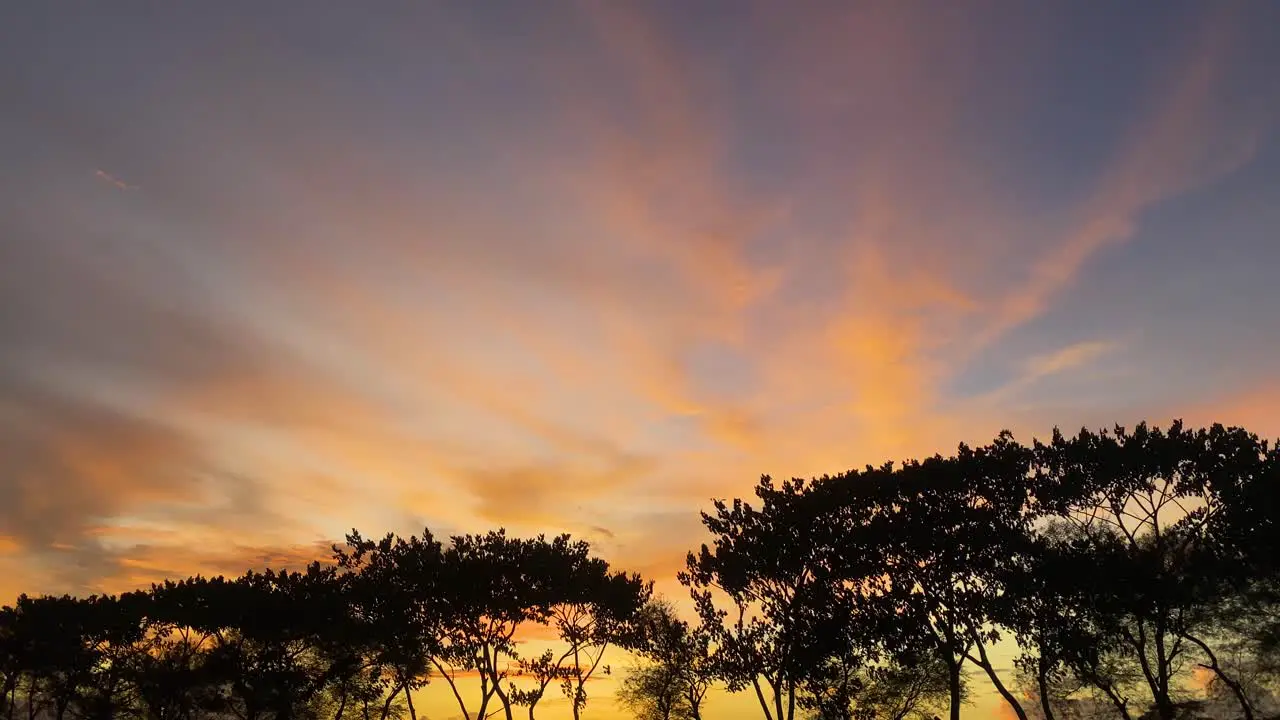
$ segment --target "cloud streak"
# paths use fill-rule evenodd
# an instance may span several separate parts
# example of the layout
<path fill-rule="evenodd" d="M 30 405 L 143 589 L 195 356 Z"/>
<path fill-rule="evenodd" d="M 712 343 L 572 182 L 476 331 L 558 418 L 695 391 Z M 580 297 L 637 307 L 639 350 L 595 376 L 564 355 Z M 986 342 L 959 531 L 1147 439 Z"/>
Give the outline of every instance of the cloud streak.
<path fill-rule="evenodd" d="M 1274 246 L 1276 47 L 1261 29 L 1278 26 L 1260 6 L 1178 15 L 980 8 L 927 12 L 899 3 L 821 4 L 783 10 L 764 4 L 713 19 L 693 4 L 582 5 L 476 11 L 441 6 L 371 19 L 351 9 L 303 16 L 264 9 L 250 33 L 230 5 L 197 16 L 161 11 L 127 25 L 88 13 L 72 23 L 25 18 L 43 31 L 0 41 L 0 64 L 24 68 L 20 108 L 0 136 L 0 353 L 0 593 L 121 590 L 179 573 L 233 574 L 262 564 L 302 565 L 348 530 L 467 532 L 505 525 L 515 533 L 571 531 L 675 596 L 684 552 L 704 540 L 697 513 L 712 497 L 743 496 L 760 474 L 810 475 L 987 440 L 1005 426 L 1025 438 L 1059 426 L 1171 419 L 1238 422 L 1275 436 L 1280 394 L 1245 370 L 1207 378 L 1197 367 L 1262 367 L 1280 344 L 1262 325 L 1230 313 L 1229 295 L 1276 300 L 1256 269 L 1280 262 Z M 84 156 L 144 180 L 139 202 L 115 203 L 112 192 L 138 188 L 103 169 L 86 188 Z M 1157 306 L 1169 281 L 1196 317 Z M 1214 217 L 1212 238 L 1171 219 Z M 92 49 L 103 42 L 129 51 L 107 66 Z M 1196 336 L 1212 317 L 1215 343 Z M 1178 330 L 1157 344 L 1155 327 Z"/>
<path fill-rule="evenodd" d="M 1068 230 L 1031 268 L 1027 279 L 1003 299 L 993 321 L 976 337 L 975 345 L 981 347 L 1042 314 L 1056 296 L 1068 289 L 1095 256 L 1109 247 L 1133 240 L 1144 212 L 1162 202 L 1217 180 L 1249 163 L 1257 155 L 1259 138 L 1270 129 L 1275 109 L 1264 107 L 1235 113 L 1222 106 L 1218 90 L 1230 72 L 1231 49 L 1242 19 L 1224 5 L 1207 20 L 1180 64 L 1171 69 L 1146 116 L 1132 127 L 1125 143 Z"/>
<path fill-rule="evenodd" d="M 1052 413 L 1054 384 L 1089 376 L 1107 398 L 1088 408 L 1089 417 L 1176 412 L 1184 397 L 1139 405 L 1095 364 L 1125 365 L 1145 340 L 1089 301 L 1099 263 L 1124 244 L 1182 254 L 1205 238 L 1146 236 L 1144 218 L 1251 170 L 1268 152 L 1268 109 L 1224 101 L 1242 74 L 1240 17 L 1212 24 L 1192 50 L 1160 56 L 1159 71 L 1113 89 L 1077 77 L 1069 38 L 1033 43 L 1046 20 L 1016 15 L 942 23 L 898 3 L 801 12 L 759 8 L 709 25 L 680 8 L 590 5 L 497 46 L 484 14 L 452 14 L 417 38 L 377 21 L 351 45 L 351 66 L 314 57 L 306 38 L 331 36 L 322 19 L 264 17 L 284 46 L 163 14 L 143 28 L 191 50 L 177 62 L 190 87 L 146 70 L 160 65 L 150 45 L 122 36 L 114 44 L 138 49 L 129 74 L 105 68 L 120 93 L 103 98 L 49 61 L 33 71 L 49 76 L 17 128 L 20 181 L 0 188 L 0 281 L 0 443 L 11 472 L 0 488 L 0 563 L 18 587 L 40 590 L 125 587 L 171 573 L 232 571 L 240 564 L 302 560 L 353 525 L 367 530 L 574 530 L 614 557 L 671 585 L 684 551 L 701 540 L 696 510 L 712 497 L 743 494 L 761 473 L 806 475 L 944 449 L 961 439 L 982 441 L 1008 423 L 1029 432 L 1082 419 Z M 147 181 L 146 204 L 121 204 L 84 188 L 83 167 L 61 149 L 69 144 Z M 1236 388 L 1208 387 L 1205 410 L 1265 421 L 1275 402 L 1269 393 L 1249 405 Z M 1065 102 L 1081 117 L 1079 138 L 1041 128 Z M 254 64 L 252 74 L 200 49 L 234 42 Z M 1135 109 L 1085 101 L 1102 91 L 1145 98 Z M 88 95 L 101 101 L 61 123 L 45 121 Z M 1224 232 L 1220 242 L 1248 255 L 1247 233 Z M 1058 316 L 1067 300 L 1089 306 L 1083 319 Z M 1071 96 L 1045 109 L 1045 83 Z M 130 184 L 100 170 L 96 179 L 124 191 Z M 80 47 L 72 34 L 49 40 L 49 47 Z M 1134 272 L 1135 296 L 1152 289 Z"/>
<path fill-rule="evenodd" d="M 129 184 L 115 176 L 100 169 L 94 170 L 94 176 L 98 179 L 119 189 L 125 191 L 139 190 L 139 186 Z"/>

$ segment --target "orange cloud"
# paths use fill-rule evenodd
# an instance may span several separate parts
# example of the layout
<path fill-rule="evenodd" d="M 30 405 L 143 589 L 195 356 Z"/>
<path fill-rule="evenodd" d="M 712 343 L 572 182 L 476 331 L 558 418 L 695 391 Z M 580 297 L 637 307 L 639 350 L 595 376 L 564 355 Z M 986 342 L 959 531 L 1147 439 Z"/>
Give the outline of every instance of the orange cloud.
<path fill-rule="evenodd" d="M 219 537 L 217 541 L 198 547 L 169 544 L 158 545 L 140 544 L 115 550 L 112 571 L 96 579 L 90 587 L 93 591 L 116 593 L 143 587 L 169 579 L 185 577 L 192 575 L 237 577 L 250 570 L 278 569 L 299 570 L 314 561 L 328 561 L 331 557 L 332 540 L 284 546 L 264 546 L 242 545 L 229 537 Z"/>
<path fill-rule="evenodd" d="M 518 467 L 479 468 L 459 471 L 469 491 L 478 500 L 477 515 L 491 522 L 519 527 L 538 526 L 555 526 L 574 522 L 575 517 L 585 524 L 590 522 L 591 507 L 610 498 L 623 487 L 630 485 L 653 468 L 653 460 L 646 458 L 633 458 L 599 468 L 582 467 L 570 461 Z"/>
<path fill-rule="evenodd" d="M 0 517 L 23 528 L 15 542 L 73 548 L 25 563 L 22 572 L 44 584 L 40 566 L 77 553 L 110 560 L 101 572 L 140 581 L 162 572 L 234 566 L 237 543 L 269 548 L 358 526 L 416 531 L 415 523 L 479 530 L 493 523 L 609 531 L 592 537 L 615 558 L 668 579 L 701 535 L 695 507 L 713 496 L 744 495 L 761 472 L 806 475 L 946 448 L 960 438 L 986 440 L 1008 419 L 989 397 L 956 403 L 946 385 L 980 349 L 1047 310 L 1096 254 L 1128 237 L 1144 208 L 1230 171 L 1250 158 L 1251 146 L 1224 139 L 1237 121 L 1211 102 L 1226 36 L 1215 29 L 1064 228 L 1040 228 L 963 134 L 964 97 L 984 80 L 971 52 L 985 39 L 974 22 L 937 23 L 901 3 L 850 6 L 819 22 L 765 5 L 755 9 L 752 41 L 779 58 L 750 83 L 786 129 L 758 142 L 796 148 L 787 167 L 748 190 L 733 142 L 740 118 L 724 96 L 729 80 L 697 71 L 696 54 L 632 7 L 585 6 L 596 63 L 554 53 L 538 61 L 574 143 L 542 143 L 538 130 L 482 192 L 419 168 L 417 176 L 365 160 L 368 138 L 352 137 L 339 173 L 300 139 L 261 162 L 272 213 L 237 223 L 224 246 L 182 248 L 204 272 L 180 276 L 155 297 L 194 295 L 202 313 L 141 312 L 130 303 L 102 318 L 97 306 L 122 289 L 94 287 L 96 302 L 69 312 L 106 331 L 99 344 L 143 346 L 140 357 L 107 355 L 97 393 L 146 397 L 146 407 L 52 408 L 14 446 L 43 454 Z M 1097 342 L 1033 350 L 1013 388 L 1096 361 L 1108 348 Z M 687 356 L 710 345 L 743 367 L 733 392 L 714 392 L 718 368 L 690 369 Z M 227 549 L 230 560 L 183 553 L 196 539 Z M 1272 406 L 1260 401 L 1224 412 L 1266 420 Z M 996 264 L 1013 265 L 1024 281 L 1006 294 Z M 820 223 L 807 215 L 816 206 L 835 215 Z M 133 373 L 136 387 L 110 381 Z"/>
<path fill-rule="evenodd" d="M 1280 440 L 1280 387 L 1268 379 L 1259 379 L 1248 384 L 1253 386 L 1222 398 L 1200 403 L 1190 408 L 1183 408 L 1176 412 L 1188 422 L 1200 425 L 1215 423 L 1238 426 L 1272 440 Z"/>
<path fill-rule="evenodd" d="M 201 459 L 196 445 L 186 436 L 156 421 L 89 400 L 76 400 L 30 388 L 8 393 L 8 401 L 26 410 L 21 423 L 0 421 L 0 453 L 6 457 L 7 478 L 0 501 L 0 521 L 13 539 L 29 552 L 56 558 L 68 548 L 77 546 L 96 517 L 116 515 L 143 504 L 178 501 L 196 493 L 190 478 L 200 472 Z M 64 568 L 70 575 L 81 579 L 84 573 L 73 564 Z"/>

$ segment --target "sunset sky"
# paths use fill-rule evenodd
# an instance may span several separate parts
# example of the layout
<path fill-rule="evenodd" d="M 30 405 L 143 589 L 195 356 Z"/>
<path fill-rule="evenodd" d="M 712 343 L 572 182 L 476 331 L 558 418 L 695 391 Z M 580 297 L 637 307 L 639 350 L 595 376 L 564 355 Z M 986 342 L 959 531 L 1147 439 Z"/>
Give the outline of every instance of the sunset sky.
<path fill-rule="evenodd" d="M 1280 436 L 1280 71 L 1280 3 L 511 2 L 267 3 L 28 2 L 0 14 L 0 594 L 123 590 L 170 575 L 225 573 L 314 557 L 347 531 L 568 531 L 591 540 L 605 557 L 653 576 L 669 595 L 685 551 L 702 541 L 697 513 L 712 498 L 747 494 L 760 474 L 805 476 L 954 448 L 1009 428 L 1026 440 L 1060 426 L 1221 421 Z"/>

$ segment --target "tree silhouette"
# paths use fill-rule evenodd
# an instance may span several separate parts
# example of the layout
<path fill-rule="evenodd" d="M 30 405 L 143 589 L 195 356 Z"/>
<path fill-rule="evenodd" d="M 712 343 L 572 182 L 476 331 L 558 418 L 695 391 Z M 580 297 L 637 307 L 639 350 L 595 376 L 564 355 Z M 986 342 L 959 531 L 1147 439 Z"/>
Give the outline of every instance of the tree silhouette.
<path fill-rule="evenodd" d="M 642 664 L 630 669 L 621 680 L 617 693 L 617 701 L 637 720 L 685 720 L 694 717 L 685 699 L 680 675 L 668 667 L 658 664 Z"/>
<path fill-rule="evenodd" d="M 446 682 L 465 719 L 489 717 L 494 707 L 511 719 L 515 707 L 524 706 L 531 717 L 550 684 L 561 684 L 577 716 L 587 701 L 586 684 L 599 667 L 606 648 L 613 643 L 628 644 L 628 626 L 648 596 L 649 586 L 637 576 L 611 571 L 607 563 L 591 556 L 589 546 L 565 536 L 512 539 L 504 531 L 452 537 L 447 547 L 427 533 L 406 539 L 388 535 L 376 543 L 352 532 L 345 548 L 334 548 L 337 565 L 349 578 L 349 599 L 359 620 L 358 629 L 372 642 L 370 662 L 390 676 L 382 714 L 390 710 L 392 700 L 403 691 L 411 715 L 415 715 L 411 691 L 426 681 L 430 667 Z M 521 658 L 516 641 L 517 630 L 530 624 L 553 625 L 565 648 L 558 654 Z M 479 676 L 478 694 L 469 700 L 459 679 L 471 672 Z"/>
<path fill-rule="evenodd" d="M 94 627 L 92 610 L 104 601 L 95 595 L 81 601 L 69 596 L 32 598 L 23 596 L 18 599 L 16 609 L 22 623 L 29 628 L 27 655 L 31 689 L 28 700 L 28 713 L 35 712 L 37 707 L 34 695 L 39 692 L 55 720 L 63 720 L 80 697 L 79 689 L 88 683 L 97 663 L 97 654 L 105 628 Z"/>
<path fill-rule="evenodd" d="M 713 646 L 716 674 L 733 691 L 751 687 L 767 720 L 794 720 L 806 683 L 826 684 L 827 660 L 847 656 L 863 646 L 852 639 L 863 630 L 856 604 L 860 596 L 838 576 L 832 534 L 842 530 L 833 523 L 822 522 L 825 499 L 807 491 L 810 487 L 801 481 L 786 482 L 777 487 L 765 476 L 755 490 L 761 504 L 758 509 L 740 500 L 714 503 L 714 513 L 703 513 L 703 522 L 713 535 L 715 543 L 689 555 L 681 581 L 689 587 L 701 620 L 701 628 Z"/>
<path fill-rule="evenodd" d="M 538 656 L 519 658 L 517 677 L 532 681 L 520 687 L 513 682 L 508 692 L 513 705 L 526 707 L 529 719 L 533 720 L 537 706 L 552 685 L 572 682 L 569 676 L 569 669 L 563 665 L 570 653 L 566 651 L 560 653 L 549 649 Z"/>
<path fill-rule="evenodd" d="M 1212 626 L 1209 608 L 1256 552 L 1239 546 L 1246 533 L 1239 527 L 1240 517 L 1250 514 L 1235 505 L 1251 491 L 1257 472 L 1267 467 L 1267 444 L 1245 431 L 1218 426 L 1205 430 L 1188 430 L 1176 422 L 1166 431 L 1140 424 L 1130 432 L 1119 426 L 1112 433 L 1083 431 L 1070 440 L 1056 431 L 1051 442 L 1036 447 L 1042 482 L 1039 491 L 1046 506 L 1065 521 L 1077 525 L 1093 560 L 1106 567 L 1112 582 L 1122 586 L 1100 595 L 1098 618 L 1103 633 L 1137 661 L 1158 718 L 1172 720 L 1177 714 L 1179 680 L 1197 653 L 1221 681 L 1232 687 L 1239 685 L 1216 659 L 1206 637 Z M 1246 696 L 1237 692 L 1245 718 L 1253 717 Z"/>
<path fill-rule="evenodd" d="M 1015 662 L 1020 682 L 1038 703 L 1041 717 L 1051 720 L 1079 704 L 1075 701 L 1083 694 L 1100 695 L 1120 718 L 1132 718 L 1134 690 L 1142 681 L 1136 662 L 1105 631 L 1107 613 L 1099 613 L 1115 590 L 1112 575 L 1103 568 L 1091 538 L 1077 527 L 1055 520 L 1043 527 L 1036 540 L 1036 546 L 1022 576 L 1007 595 L 1001 620 L 1015 635 L 1021 654 Z"/>
<path fill-rule="evenodd" d="M 672 604 L 664 599 L 654 599 L 641 611 L 637 624 L 639 634 L 637 652 L 641 660 L 627 672 L 620 685 L 618 695 L 619 701 L 639 718 L 669 720 L 701 720 L 703 701 L 715 678 L 715 672 L 710 655 L 710 639 L 701 627 L 693 627 L 679 618 Z"/>
<path fill-rule="evenodd" d="M 557 553 L 556 564 L 568 572 L 559 577 L 548 619 L 565 649 L 556 663 L 563 669 L 562 690 L 570 701 L 574 719 L 578 720 L 587 702 L 586 684 L 599 668 L 606 651 L 613 643 L 629 649 L 638 648 L 642 641 L 636 622 L 651 593 L 651 584 L 646 583 L 637 575 L 611 571 L 606 561 L 589 556 L 589 546 L 582 542 L 567 545 Z"/>
<path fill-rule="evenodd" d="M 998 640 L 1002 598 L 1008 587 L 1016 583 L 1029 546 L 1029 499 L 1026 479 L 1030 470 L 1030 454 L 1005 433 L 988 446 L 974 449 L 961 445 L 954 457 L 904 463 L 900 469 L 882 468 L 896 491 L 888 498 L 870 498 L 885 519 L 882 527 L 851 528 L 846 538 L 868 531 L 882 538 L 882 571 L 889 577 L 875 592 L 890 602 L 897 618 L 910 618 L 905 632 L 892 639 L 894 653 L 939 658 L 946 667 L 950 686 L 950 715 L 958 720 L 961 704 L 963 666 L 967 661 L 982 669 L 1019 718 L 1027 717 L 1017 698 L 1005 687 L 988 654 L 988 646 Z M 863 480 L 853 475 L 826 480 L 852 490 L 846 494 L 849 502 L 866 503 L 868 499 L 855 485 Z M 856 552 L 867 540 L 854 539 Z"/>
<path fill-rule="evenodd" d="M 16 711 L 18 687 L 25 665 L 22 649 L 22 639 L 19 635 L 19 627 L 16 612 L 12 607 L 0 607 L 0 706 L 7 720 L 13 720 Z"/>
<path fill-rule="evenodd" d="M 129 708 L 128 662 L 137 643 L 141 641 L 145 631 L 141 606 L 145 600 L 139 595 L 132 593 L 120 596 L 97 596 L 78 603 L 81 622 L 79 627 L 80 639 L 91 664 L 88 670 L 78 679 L 75 700 L 79 716 L 87 720 L 109 720 L 125 712 Z"/>
<path fill-rule="evenodd" d="M 934 713 L 951 702 L 951 684 L 948 665 L 941 658 L 925 656 L 867 669 L 861 690 L 856 696 L 856 709 L 852 716 L 858 720 L 906 720 L 932 717 Z M 967 693 L 967 683 L 962 677 L 961 701 Z"/>
<path fill-rule="evenodd" d="M 825 693 L 833 686 L 823 671 L 869 662 L 881 656 L 897 658 L 937 657 L 947 668 L 952 719 L 960 716 L 964 664 L 968 661 L 986 671 L 995 686 L 1020 716 L 1025 716 L 1017 699 L 1005 688 L 988 655 L 987 646 L 999 638 L 995 625 L 1005 587 L 1017 580 L 1017 570 L 1029 544 L 1028 477 L 1031 455 L 1006 434 L 987 447 L 972 449 L 962 445 L 956 456 L 880 467 L 820 478 L 811 483 L 795 480 L 775 488 L 767 477 L 756 490 L 764 504 L 759 512 L 736 500 L 732 506 L 717 504 L 718 515 L 706 523 L 718 536 L 715 555 L 705 549 L 697 564 L 705 579 L 715 569 L 740 608 L 753 602 L 779 610 L 794 627 L 783 640 L 800 647 L 797 683 L 812 682 Z M 770 638 L 778 623 L 766 615 L 764 622 L 744 623 L 742 636 Z M 753 563 L 768 563 L 758 574 L 761 591 L 747 594 L 752 582 L 734 581 L 733 573 L 754 569 Z M 739 661 L 751 668 L 775 649 L 748 642 L 758 652 Z M 700 600 L 708 608 L 714 603 L 705 591 Z"/>
<path fill-rule="evenodd" d="M 334 547 L 334 557 L 338 568 L 343 571 L 353 620 L 349 628 L 349 646 L 363 649 L 363 656 L 354 663 L 350 680 L 338 690 L 338 712 L 345 711 L 347 703 L 355 701 L 364 709 L 374 703 L 379 719 L 389 716 L 402 693 L 411 716 L 416 718 L 416 710 L 412 702 L 412 692 L 428 682 L 431 667 L 442 659 L 446 604 L 445 589 L 443 585 L 443 547 L 427 529 L 420 537 L 400 538 L 389 534 L 378 541 L 367 540 L 354 530 L 347 538 L 347 547 Z"/>
<path fill-rule="evenodd" d="M 753 694 L 765 720 L 908 720 L 943 711 L 957 719 L 967 693 L 966 675 L 982 673 L 1018 717 L 1264 720 L 1280 709 L 1280 452 L 1240 428 L 1187 429 L 1177 422 L 1165 430 L 1144 425 L 1020 445 L 1006 432 L 982 447 L 960 446 L 954 454 L 780 484 L 762 477 L 752 501 L 722 500 L 701 516 L 711 540 L 687 557 L 682 579 L 695 605 L 691 624 L 637 575 L 618 571 L 569 536 L 517 538 L 500 531 L 438 540 L 431 534 L 370 540 L 354 531 L 330 558 L 298 570 L 269 569 L 225 577 L 177 579 L 119 595 L 21 597 L 0 611 L 0 707 L 6 720 L 311 720 L 416 720 L 415 692 L 443 679 L 466 720 L 535 715 L 553 686 L 563 693 L 575 720 L 583 715 L 592 678 L 607 673 L 610 648 L 632 652 L 634 661 L 618 687 L 618 701 L 644 720 L 702 720 L 703 701 L 713 683 Z M 1015 690 L 988 650 L 1003 637 L 1016 640 Z M 529 652 L 521 634 L 536 627 L 555 636 L 553 648 Z"/>

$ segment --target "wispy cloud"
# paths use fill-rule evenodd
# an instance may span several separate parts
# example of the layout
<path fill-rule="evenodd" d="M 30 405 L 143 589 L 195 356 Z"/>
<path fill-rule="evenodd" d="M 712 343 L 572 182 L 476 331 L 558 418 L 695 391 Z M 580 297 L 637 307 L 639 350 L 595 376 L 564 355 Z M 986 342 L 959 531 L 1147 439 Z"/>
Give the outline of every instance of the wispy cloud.
<path fill-rule="evenodd" d="M 1033 356 L 1023 363 L 1020 371 L 1014 378 L 997 389 L 983 396 L 979 401 L 988 404 L 994 404 L 1007 401 L 1032 388 L 1041 380 L 1084 368 L 1116 349 L 1115 343 L 1107 341 L 1085 341 L 1062 347 L 1050 352 Z"/>
<path fill-rule="evenodd" d="M 140 189 L 137 185 L 132 185 L 117 177 L 100 169 L 94 170 L 94 176 L 100 180 L 121 190 L 128 191 L 132 191 Z"/>
<path fill-rule="evenodd" d="M 1257 154 L 1259 138 L 1272 127 L 1276 108 L 1263 105 L 1243 110 L 1223 106 L 1217 94 L 1231 68 L 1232 44 L 1242 20 L 1230 6 L 1220 6 L 1208 19 L 1186 52 L 1184 63 L 1169 70 L 1147 113 L 1129 132 L 1127 139 L 1086 202 L 1076 211 L 1077 220 L 1030 269 L 1026 281 L 1015 286 L 1001 301 L 991 322 L 975 338 L 974 347 L 984 347 L 1009 331 L 1041 315 L 1058 295 L 1074 284 L 1087 264 L 1107 248 L 1133 239 L 1144 212 L 1162 202 L 1223 177 L 1247 164 Z"/>
<path fill-rule="evenodd" d="M 1101 341 L 1088 341 L 1067 346 L 1046 354 L 1034 356 L 1026 363 L 1023 378 L 1024 382 L 1030 382 L 1088 364 L 1108 352 L 1114 347 L 1113 343 Z"/>
<path fill-rule="evenodd" d="M 1057 137 L 1011 158 L 1001 149 L 1038 143 L 1042 109 L 1024 107 L 1043 75 L 1072 62 L 1010 18 L 1006 29 L 953 14 L 944 23 L 904 4 L 870 2 L 815 15 L 763 5 L 712 27 L 653 8 L 596 5 L 491 48 L 480 19 L 459 16 L 439 44 L 384 30 L 368 60 L 380 81 L 259 46 L 256 83 L 214 82 L 148 100 L 148 132 L 122 130 L 118 157 L 165 158 L 134 170 L 156 197 L 145 214 L 72 201 L 51 186 L 0 219 L 11 242 L 0 247 L 0 306 L 22 310 L 0 315 L 0 418 L 15 480 L 0 488 L 4 573 L 45 590 L 257 562 L 247 548 L 301 548 L 350 528 L 482 530 L 492 525 L 582 531 L 620 561 L 671 579 L 686 550 L 701 539 L 696 510 L 711 497 L 744 494 L 760 473 L 811 474 L 942 449 L 960 439 L 984 440 L 1013 418 L 1028 427 L 1076 420 L 1036 415 L 1050 378 L 1074 379 L 1144 340 L 1107 327 L 1105 311 L 1059 334 L 1054 309 L 1091 281 L 1090 268 L 1106 251 L 1140 235 L 1143 213 L 1226 176 L 1252 159 L 1266 114 L 1218 101 L 1218 91 L 1239 69 L 1219 28 L 1150 95 L 1142 113 L 1090 107 L 1090 127 L 1131 127 L 1123 137 Z M 959 396 L 952 380 L 977 371 L 996 396 Z M 1262 423 L 1276 401 L 1269 394 L 1237 412 Z M 404 67 L 451 67 L 447 78 L 405 78 Z M 101 169 L 96 180 L 123 191 L 136 187 Z M 33 124 L 23 131 L 50 147 L 60 141 Z M 1238 414 L 1225 399 L 1204 413 Z M 236 111 L 204 118 L 211 102 Z M 115 113 L 82 123 L 115 127 Z M 1038 197 L 1038 177 L 1059 196 Z"/>

